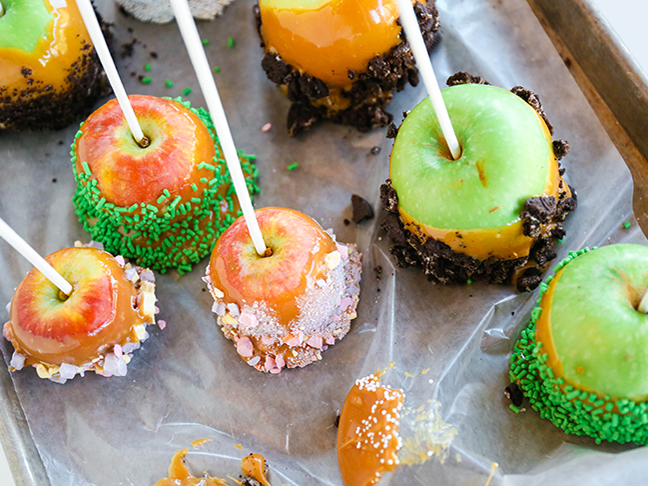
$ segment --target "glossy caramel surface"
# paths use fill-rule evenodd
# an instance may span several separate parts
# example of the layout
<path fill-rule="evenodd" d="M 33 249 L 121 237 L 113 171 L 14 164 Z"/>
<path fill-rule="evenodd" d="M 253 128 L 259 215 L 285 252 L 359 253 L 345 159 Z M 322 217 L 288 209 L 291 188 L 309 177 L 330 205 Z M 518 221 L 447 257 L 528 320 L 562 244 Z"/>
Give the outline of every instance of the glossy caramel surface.
<path fill-rule="evenodd" d="M 0 87 L 7 89 L 1 96 L 15 98 L 21 91 L 38 87 L 42 89 L 51 86 L 50 90 L 59 91 L 66 91 L 71 85 L 68 76 L 72 64 L 91 52 L 92 44 L 80 14 L 74 0 L 64 0 L 56 2 L 55 8 L 48 0 L 43 0 L 44 5 L 52 15 L 52 19 L 32 52 L 27 52 L 17 48 L 8 48 L 0 47 Z M 26 78 L 23 69 L 31 71 L 31 75 Z M 28 79 L 32 79 L 34 84 L 28 84 Z"/>
<path fill-rule="evenodd" d="M 79 173 L 84 171 L 83 162 L 87 163 L 101 193 L 108 202 L 124 207 L 142 203 L 161 206 L 156 202 L 166 188 L 171 195 L 164 200 L 168 206 L 179 194 L 184 202 L 203 192 L 208 182 L 215 174 L 206 168 L 198 168 L 203 161 L 211 165 L 216 154 L 213 141 L 207 128 L 195 114 L 178 102 L 150 96 L 132 95 L 129 98 L 144 133 L 151 140 L 147 148 L 140 148 L 133 139 L 117 100 L 113 99 L 91 114 L 81 128 L 82 134 L 76 141 L 76 169 Z M 192 184 L 196 184 L 197 190 L 193 191 Z"/>
<path fill-rule="evenodd" d="M 124 270 L 109 253 L 93 248 L 67 248 L 49 255 L 46 259 L 73 287 L 73 293 L 67 298 L 60 296 L 60 291 L 38 270 L 32 269 L 19 285 L 14 294 L 11 307 L 11 319 L 6 328 L 17 352 L 28 356 L 27 364 L 40 363 L 54 365 L 66 363 L 78 366 L 88 363 L 116 344 L 126 344 L 129 340 L 134 326 L 142 324 L 147 320 L 132 306 L 132 301 L 137 295 L 134 285 L 126 279 Z"/>
<path fill-rule="evenodd" d="M 337 438 L 337 453 L 340 470 L 345 486 L 368 486 L 378 483 L 383 473 L 395 469 L 398 463 L 397 454 L 400 444 L 398 433 L 400 412 L 404 399 L 403 392 L 380 385 L 380 379 L 375 375 L 371 375 L 356 382 L 346 398 L 341 412 Z"/>
<path fill-rule="evenodd" d="M 399 36 L 401 29 L 396 23 L 398 12 L 395 0 L 336 0 L 321 2 L 314 2 L 309 6 L 300 5 L 292 8 L 285 8 L 275 0 L 261 0 L 259 3 L 262 22 L 261 31 L 267 50 L 278 53 L 286 63 L 325 82 L 328 86 L 340 88 L 350 86 L 352 82 L 348 76 L 348 70 L 354 70 L 358 73 L 365 71 L 370 59 L 377 55 L 383 55 L 400 42 Z"/>

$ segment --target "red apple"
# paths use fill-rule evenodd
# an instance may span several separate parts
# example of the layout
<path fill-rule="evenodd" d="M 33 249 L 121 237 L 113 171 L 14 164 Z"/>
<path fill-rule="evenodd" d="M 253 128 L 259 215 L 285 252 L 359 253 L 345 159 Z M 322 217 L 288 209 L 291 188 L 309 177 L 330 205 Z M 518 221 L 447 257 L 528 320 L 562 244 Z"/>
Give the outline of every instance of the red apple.
<path fill-rule="evenodd" d="M 337 245 L 331 236 L 323 230 L 317 222 L 303 213 L 288 209 L 270 207 L 256 210 L 257 219 L 266 244 L 272 252 L 271 256 L 261 257 L 257 253 L 244 220 L 240 218 L 221 235 L 214 248 L 210 262 L 210 275 L 213 286 L 225 293 L 225 301 L 235 303 L 240 307 L 262 301 L 268 303 L 277 313 L 280 320 L 286 324 L 299 315 L 296 300 L 305 292 L 307 285 L 325 277 L 329 270 L 325 256 L 337 251 Z"/>
<path fill-rule="evenodd" d="M 214 143 L 208 130 L 198 116 L 178 102 L 150 96 L 130 95 L 130 100 L 141 127 L 150 144 L 143 148 L 135 141 L 117 101 L 113 99 L 94 112 L 81 127 L 82 135 L 76 140 L 76 169 L 78 173 L 84 172 L 83 162 L 87 163 L 102 195 L 109 202 L 121 207 L 129 207 L 136 203 L 155 204 L 165 189 L 171 194 L 170 203 L 177 194 L 182 196 L 185 201 L 194 196 L 191 184 L 197 184 L 200 195 L 206 185 L 200 178 L 212 179 L 214 173 L 197 167 L 201 162 L 212 163 L 215 155 Z"/>
<path fill-rule="evenodd" d="M 17 351 L 28 358 L 28 364 L 41 363 L 52 365 L 71 364 L 80 366 L 88 363 L 116 344 L 125 344 L 133 333 L 133 327 L 149 320 L 133 307 L 133 300 L 137 299 L 138 293 L 134 285 L 127 279 L 125 271 L 109 253 L 93 248 L 66 248 L 49 255 L 46 259 L 73 287 L 72 293 L 66 297 L 38 270 L 32 269 L 18 286 L 12 299 L 10 322 L 6 324 L 5 331 Z"/>

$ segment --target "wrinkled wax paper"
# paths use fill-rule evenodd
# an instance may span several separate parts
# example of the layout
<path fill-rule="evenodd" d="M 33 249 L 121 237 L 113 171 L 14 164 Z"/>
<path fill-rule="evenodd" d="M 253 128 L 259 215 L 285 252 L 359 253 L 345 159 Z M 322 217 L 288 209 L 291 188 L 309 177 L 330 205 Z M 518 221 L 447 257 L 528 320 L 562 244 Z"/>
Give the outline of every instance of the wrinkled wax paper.
<path fill-rule="evenodd" d="M 260 66 L 262 55 L 249 0 L 237 0 L 216 21 L 199 23 L 211 63 L 221 68 L 216 77 L 237 146 L 257 155 L 261 190 L 256 206 L 276 205 L 302 210 L 336 232 L 340 241 L 356 243 L 364 254 L 364 278 L 358 315 L 347 337 L 324 353 L 323 360 L 307 367 L 274 375 L 260 373 L 241 361 L 231 341 L 224 339 L 210 310 L 212 301 L 202 280 L 207 260 L 184 277 L 172 272 L 158 278 L 160 318 L 169 324 L 163 332 L 156 328 L 134 357 L 125 378 L 105 378 L 91 374 L 61 386 L 38 378 L 33 368 L 12 374 L 8 393 L 21 407 L 40 457 L 28 457 L 32 468 L 41 460 L 52 485 L 150 485 L 165 475 L 173 453 L 202 437 L 213 441 L 190 451 L 187 461 L 197 474 L 205 469 L 215 476 L 238 475 L 240 457 L 252 451 L 267 456 L 273 485 L 341 485 L 335 450 L 335 418 L 354 380 L 394 363 L 384 381 L 405 391 L 411 414 L 403 423 L 404 440 L 423 433 L 424 450 L 434 452 L 424 464 L 399 467 L 383 484 L 483 485 L 497 462 L 491 485 L 546 484 L 638 484 L 648 476 L 648 449 L 595 444 L 593 440 L 568 436 L 532 411 L 515 415 L 501 395 L 508 382 L 507 358 L 520 329 L 526 324 L 537 293 L 518 295 L 512 287 L 478 285 L 446 287 L 430 284 L 418 269 L 395 269 L 377 219 L 357 225 L 342 222 L 350 216 L 350 196 L 357 193 L 379 207 L 379 186 L 387 177 L 391 142 L 383 129 L 364 134 L 328 123 L 291 140 L 284 129 L 289 102 L 266 77 Z M 631 215 L 632 180 L 625 165 L 525 0 L 439 0 L 443 40 L 432 57 L 440 84 L 456 71 L 465 70 L 506 88 L 521 84 L 539 93 L 555 129 L 555 137 L 569 140 L 572 152 L 563 161 L 567 179 L 579 194 L 579 208 L 566 220 L 567 237 L 557 247 L 559 262 L 571 250 L 618 241 L 646 242 Z M 70 202 L 75 186 L 68 153 L 77 126 L 59 132 L 0 134 L 0 215 L 44 255 L 87 238 Z M 129 92 L 177 97 L 185 87 L 194 89 L 186 98 L 200 106 L 204 102 L 176 26 L 144 24 L 123 15 L 107 0 L 98 7 L 114 25 L 115 49 L 137 37 L 133 57 L 116 58 Z M 14 288 L 31 266 L 6 245 L 0 243 L 0 301 L 9 302 Z M 422 85 L 399 93 L 390 107 L 396 121 L 426 95 Z M 0 348 L 7 364 L 13 349 L 4 339 Z M 425 415 L 422 432 L 414 417 L 417 410 Z M 151 75 L 151 85 L 140 84 L 136 75 Z M 620 228 L 628 218 L 634 222 L 630 230 Z M 287 165 L 299 161 L 298 169 L 288 172 Z M 369 154 L 374 145 L 382 149 L 378 155 Z M 174 81 L 174 88 L 165 87 L 165 78 Z M 269 132 L 260 131 L 267 122 L 273 125 Z M 383 267 L 379 281 L 373 268 Z M 452 439 L 446 451 L 438 445 Z M 227 47 L 230 35 L 236 46 Z"/>

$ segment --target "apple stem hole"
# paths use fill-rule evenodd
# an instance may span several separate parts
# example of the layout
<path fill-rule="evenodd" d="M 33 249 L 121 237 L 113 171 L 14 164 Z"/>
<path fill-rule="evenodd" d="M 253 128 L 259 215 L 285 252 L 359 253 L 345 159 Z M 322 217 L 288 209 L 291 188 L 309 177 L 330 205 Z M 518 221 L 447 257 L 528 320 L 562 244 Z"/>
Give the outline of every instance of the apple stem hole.
<path fill-rule="evenodd" d="M 637 310 L 642 313 L 647 314 L 648 314 L 648 291 L 646 291 L 642 297 L 641 301 L 638 305 Z"/>
<path fill-rule="evenodd" d="M 64 302 L 71 296 L 64 293 L 64 292 L 59 290 L 59 292 L 58 299 L 62 302 Z"/>
<path fill-rule="evenodd" d="M 0 17 L 4 16 L 5 12 L 4 6 L 3 5 L 1 1 L 0 4 Z"/>
<path fill-rule="evenodd" d="M 145 134 L 141 140 L 138 140 L 140 141 L 134 139 L 138 146 L 143 149 L 149 147 L 151 143 L 151 141 Z"/>
<path fill-rule="evenodd" d="M 267 246 L 265 252 L 261 255 L 259 255 L 263 258 L 269 257 L 272 256 L 273 252 L 271 248 Z"/>

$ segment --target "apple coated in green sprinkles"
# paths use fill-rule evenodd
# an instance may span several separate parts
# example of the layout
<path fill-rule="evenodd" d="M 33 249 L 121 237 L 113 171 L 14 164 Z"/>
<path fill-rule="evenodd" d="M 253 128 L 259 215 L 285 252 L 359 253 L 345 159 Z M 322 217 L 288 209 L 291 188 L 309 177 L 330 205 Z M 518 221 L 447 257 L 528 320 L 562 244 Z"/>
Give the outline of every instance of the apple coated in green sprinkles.
<path fill-rule="evenodd" d="M 543 310 L 539 305 L 533 309 L 528 327 L 522 331 L 510 358 L 510 380 L 519 386 L 524 395 L 530 400 L 531 407 L 544 418 L 548 419 L 567 433 L 578 435 L 587 435 L 593 437 L 597 444 L 606 441 L 623 443 L 648 444 L 648 402 L 623 398 L 615 398 L 610 394 L 585 391 L 566 383 L 564 377 L 556 377 L 551 367 L 547 365 L 548 355 L 542 352 L 542 343 L 536 342 L 536 324 Z M 585 248 L 575 252 L 570 252 L 568 257 L 557 265 L 555 269 L 556 273 L 572 261 L 596 249 Z M 555 275 L 547 278 L 546 283 L 540 284 L 539 304 Z M 515 413 L 519 412 L 514 407 L 510 407 Z"/>
<path fill-rule="evenodd" d="M 210 253 L 216 240 L 224 230 L 242 214 L 240 209 L 234 214 L 234 188 L 221 151 L 215 129 L 208 112 L 204 108 L 193 109 L 189 103 L 177 97 L 175 100 L 194 112 L 206 126 L 214 143 L 217 155 L 211 163 L 204 161 L 197 165 L 198 169 L 206 169 L 213 172 L 213 178 L 201 180 L 208 185 L 201 195 L 198 191 L 190 200 L 182 201 L 179 195 L 170 201 L 170 193 L 166 188 L 157 200 L 158 205 L 134 204 L 130 207 L 121 207 L 106 201 L 100 191 L 87 163 L 82 162 L 83 172 L 76 171 L 76 141 L 83 133 L 83 123 L 76 135 L 72 147 L 71 154 L 77 187 L 73 199 L 76 213 L 86 230 L 90 233 L 93 240 L 103 243 L 108 252 L 125 256 L 140 265 L 158 270 L 163 274 L 170 268 L 176 268 L 180 274 L 190 271 L 193 265 Z M 238 151 L 248 188 L 252 195 L 260 191 L 255 181 L 259 172 L 253 164 L 257 157 Z M 225 196 L 220 189 L 224 186 L 228 187 Z M 197 185 L 192 185 L 193 191 L 197 191 Z M 223 208 L 228 210 L 223 216 Z"/>

